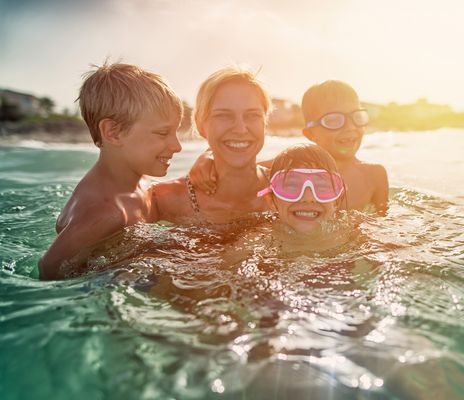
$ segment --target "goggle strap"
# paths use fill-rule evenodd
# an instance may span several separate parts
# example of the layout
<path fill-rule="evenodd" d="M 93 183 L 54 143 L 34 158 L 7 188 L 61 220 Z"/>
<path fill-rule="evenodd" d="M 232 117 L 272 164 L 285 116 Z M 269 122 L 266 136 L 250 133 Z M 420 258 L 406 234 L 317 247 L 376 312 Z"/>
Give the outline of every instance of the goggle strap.
<path fill-rule="evenodd" d="M 257 197 L 261 197 L 267 194 L 272 192 L 272 188 L 270 186 L 262 190 L 257 193 Z"/>
<path fill-rule="evenodd" d="M 307 128 L 311 128 L 315 126 L 317 124 L 313 121 L 308 121 L 310 122 L 307 122 L 306 126 Z"/>

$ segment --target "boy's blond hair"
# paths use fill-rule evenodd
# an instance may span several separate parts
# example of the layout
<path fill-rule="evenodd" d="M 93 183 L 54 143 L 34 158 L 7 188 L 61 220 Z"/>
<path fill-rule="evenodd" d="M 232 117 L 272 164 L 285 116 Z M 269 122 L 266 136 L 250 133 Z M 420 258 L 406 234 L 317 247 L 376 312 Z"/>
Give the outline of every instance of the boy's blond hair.
<path fill-rule="evenodd" d="M 118 63 L 110 64 L 104 63 L 101 67 L 96 66 L 84 75 L 84 81 L 80 90 L 78 99 L 82 116 L 88 127 L 93 140 L 99 148 L 103 144 L 99 127 L 99 122 L 103 119 L 108 118 L 114 120 L 119 126 L 121 130 L 126 130 L 145 112 L 156 112 L 167 118 L 174 111 L 181 119 L 183 110 L 182 102 L 160 75 L 144 70 L 134 65 Z"/>
<path fill-rule="evenodd" d="M 209 116 L 213 99 L 218 89 L 225 83 L 232 82 L 246 83 L 254 86 L 257 90 L 262 102 L 266 119 L 271 109 L 271 100 L 269 95 L 261 82 L 257 79 L 255 74 L 248 70 L 237 66 L 229 66 L 218 70 L 209 76 L 201 85 L 196 98 L 195 107 L 192 116 L 192 124 L 198 132 L 203 123 Z"/>
<path fill-rule="evenodd" d="M 302 100 L 301 107 L 304 117 L 305 123 L 321 117 L 318 113 L 318 109 L 319 103 L 326 101 L 328 99 L 334 102 L 338 102 L 338 100 L 353 99 L 353 98 L 358 99 L 358 96 L 355 90 L 348 84 L 342 81 L 334 80 L 329 80 L 322 83 L 311 86 L 304 94 Z"/>

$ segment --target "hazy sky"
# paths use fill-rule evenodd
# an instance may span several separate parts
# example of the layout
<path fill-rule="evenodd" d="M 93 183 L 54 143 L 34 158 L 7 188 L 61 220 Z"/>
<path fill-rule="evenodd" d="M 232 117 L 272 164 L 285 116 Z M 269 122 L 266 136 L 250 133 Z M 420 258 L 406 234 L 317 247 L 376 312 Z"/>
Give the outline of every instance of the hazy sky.
<path fill-rule="evenodd" d="M 182 98 L 192 103 L 199 84 L 215 69 L 230 63 L 246 64 L 257 71 L 272 95 L 299 102 L 305 89 L 312 84 L 328 79 L 346 80 L 358 91 L 362 100 L 382 103 L 415 101 L 418 97 L 427 97 L 431 102 L 451 104 L 455 110 L 464 110 L 464 54 L 462 40 L 464 36 L 464 3 L 460 0 L 391 0 L 382 2 L 370 0 L 141 0 L 0 0 L 0 86 L 52 97 L 60 107 L 73 107 L 83 74 L 91 63 L 101 64 L 105 59 L 134 63 L 164 75 Z"/>

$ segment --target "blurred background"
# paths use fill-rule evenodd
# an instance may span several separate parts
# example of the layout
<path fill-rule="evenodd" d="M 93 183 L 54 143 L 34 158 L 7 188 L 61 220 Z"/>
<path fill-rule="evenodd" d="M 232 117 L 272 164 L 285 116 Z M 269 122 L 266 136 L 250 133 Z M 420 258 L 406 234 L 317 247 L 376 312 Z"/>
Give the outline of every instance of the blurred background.
<path fill-rule="evenodd" d="M 214 70 L 228 64 L 248 65 L 263 80 L 274 99 L 275 114 L 271 117 L 270 129 L 273 133 L 297 135 L 302 122 L 299 107 L 302 95 L 309 86 L 328 79 L 344 80 L 353 86 L 372 114 L 371 130 L 424 130 L 445 127 L 464 127 L 464 102 L 460 88 L 464 88 L 464 54 L 460 49 L 460 40 L 464 35 L 462 20 L 464 6 L 457 0 L 427 1 L 411 0 L 407 2 L 396 0 L 382 3 L 365 0 L 334 0 L 322 2 L 315 0 L 295 0 L 284 2 L 273 0 L 223 0 L 214 2 L 203 0 L 103 0 L 99 1 L 43 0 L 0 0 L 0 93 L 3 121 L 37 117 L 60 116 L 67 119 L 78 115 L 76 100 L 82 76 L 93 64 L 101 65 L 106 59 L 136 64 L 163 75 L 184 100 L 188 109 L 192 106 L 199 84 Z M 55 122 L 44 129 L 53 133 L 65 131 L 70 125 L 60 125 Z M 2 132 L 23 131 L 29 128 L 2 124 Z M 182 129 L 188 130 L 187 118 Z"/>

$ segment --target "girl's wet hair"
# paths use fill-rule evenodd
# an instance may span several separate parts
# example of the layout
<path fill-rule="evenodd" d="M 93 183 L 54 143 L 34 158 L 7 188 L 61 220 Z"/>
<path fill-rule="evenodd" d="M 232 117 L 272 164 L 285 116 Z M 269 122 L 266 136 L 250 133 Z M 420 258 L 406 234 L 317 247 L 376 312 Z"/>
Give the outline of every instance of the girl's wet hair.
<path fill-rule="evenodd" d="M 294 145 L 280 152 L 275 158 L 272 164 L 270 172 L 270 177 L 272 177 L 276 172 L 281 170 L 288 171 L 291 169 L 300 168 L 306 168 L 323 169 L 330 173 L 339 173 L 336 162 L 330 154 L 320 146 L 313 144 L 307 143 Z M 346 201 L 346 187 L 344 193 L 336 201 L 337 207 L 339 207 L 342 201 Z M 335 186 L 334 181 L 332 184 Z"/>

